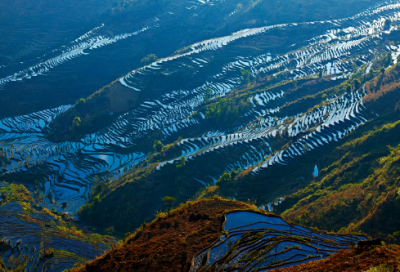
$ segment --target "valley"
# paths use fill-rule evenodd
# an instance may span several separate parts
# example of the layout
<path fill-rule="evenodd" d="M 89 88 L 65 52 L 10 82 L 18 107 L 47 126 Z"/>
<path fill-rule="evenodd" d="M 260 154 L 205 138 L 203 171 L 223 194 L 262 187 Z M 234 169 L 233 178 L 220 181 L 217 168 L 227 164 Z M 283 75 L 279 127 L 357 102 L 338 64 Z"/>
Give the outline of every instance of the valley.
<path fill-rule="evenodd" d="M 184 269 L 193 260 L 190 271 L 218 271 L 239 266 L 241 271 L 261 271 L 330 257 L 334 253 L 370 236 L 388 237 L 396 233 L 397 215 L 390 215 L 390 226 L 373 222 L 389 213 L 389 207 L 398 207 L 397 178 L 399 94 L 398 87 L 400 44 L 400 2 L 385 3 L 366 1 L 352 13 L 328 9 L 325 15 L 298 12 L 291 20 L 259 11 L 266 9 L 265 1 L 160 1 L 101 2 L 80 32 L 70 32 L 61 44 L 58 35 L 32 50 L 7 47 L 10 63 L 0 66 L 0 179 L 5 182 L 0 189 L 11 184 L 24 185 L 31 196 L 26 207 L 20 208 L 21 200 L 0 205 L 1 221 L 0 241 L 9 241 L 15 247 L 16 239 L 29 240 L 25 250 L 0 250 L 0 259 L 9 270 L 23 263 L 33 263 L 25 271 L 36 271 L 44 267 L 50 271 L 61 271 L 97 258 L 110 248 L 127 246 L 116 240 L 138 228 L 144 230 L 165 207 L 162 197 L 175 196 L 174 207 L 203 198 L 209 188 L 217 188 L 226 201 L 251 203 L 260 215 L 238 211 L 240 224 L 230 229 L 226 225 L 235 213 L 226 214 L 225 229 L 215 231 L 204 251 L 184 257 Z M 85 242 L 84 234 L 69 233 L 64 227 L 53 233 L 54 239 L 61 239 L 55 252 L 67 249 L 68 253 L 57 253 L 57 260 L 42 263 L 34 248 L 40 248 L 42 227 L 52 221 L 63 227 L 66 223 L 56 217 L 63 215 L 85 232 L 102 233 L 93 241 Z M 52 218 L 18 220 L 20 215 L 40 213 L 44 209 Z M 349 220 L 342 217 L 355 206 L 357 210 Z M 56 26 L 50 29 L 41 28 L 42 33 L 59 33 Z M 249 236 L 253 247 L 240 243 Z M 281 13 L 291 13 L 294 5 Z M 224 233 L 216 243 L 218 232 Z M 282 215 L 275 218 L 272 212 Z"/>

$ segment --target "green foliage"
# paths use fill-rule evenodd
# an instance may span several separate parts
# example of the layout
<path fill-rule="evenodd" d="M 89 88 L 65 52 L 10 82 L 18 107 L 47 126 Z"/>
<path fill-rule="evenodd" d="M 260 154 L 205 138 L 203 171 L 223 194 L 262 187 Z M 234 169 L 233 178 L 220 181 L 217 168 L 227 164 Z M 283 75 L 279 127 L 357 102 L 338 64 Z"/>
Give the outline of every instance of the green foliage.
<path fill-rule="evenodd" d="M 357 78 L 353 80 L 353 83 L 355 87 L 355 90 L 358 90 L 360 88 L 361 84 L 360 80 Z"/>
<path fill-rule="evenodd" d="M 186 162 L 186 158 L 185 157 L 181 157 L 180 160 L 180 165 L 184 166 Z"/>
<path fill-rule="evenodd" d="M 285 218 L 304 224 L 330 230 L 353 231 L 359 230 L 379 236 L 391 234 L 396 230 L 394 226 L 400 224 L 400 216 L 392 215 L 392 211 L 400 208 L 400 203 L 397 199 L 396 193 L 400 182 L 397 178 L 400 173 L 400 141 L 396 135 L 400 135 L 400 121 L 384 124 L 377 127 L 372 124 L 365 128 L 371 130 L 358 131 L 351 139 L 347 138 L 345 142 L 326 154 L 312 154 L 317 157 L 322 169 L 320 172 L 321 180 L 311 184 L 293 194 L 286 197 L 280 209 L 287 209 L 284 213 Z M 386 116 L 381 118 L 380 122 L 399 117 L 390 117 Z"/>
<path fill-rule="evenodd" d="M 204 103 L 208 103 L 210 101 L 212 94 L 212 90 L 208 88 L 207 87 L 205 96 L 203 102 Z"/>
<path fill-rule="evenodd" d="M 217 187 L 218 185 L 220 190 L 220 195 L 226 197 L 232 197 L 236 196 L 238 188 L 238 182 L 236 178 L 237 176 L 240 172 L 234 170 L 229 174 L 230 173 L 225 173 L 220 177 L 216 183 Z"/>
<path fill-rule="evenodd" d="M 153 147 L 156 152 L 161 152 L 163 148 L 163 145 L 160 141 L 156 140 L 155 139 Z"/>
<path fill-rule="evenodd" d="M 210 198 L 217 194 L 217 193 L 219 189 L 219 187 L 217 186 L 208 186 L 205 188 L 205 192 L 208 196 Z"/>
<path fill-rule="evenodd" d="M 389 266 L 385 263 L 383 264 L 382 264 L 376 267 L 371 268 L 365 271 L 366 272 L 394 272 L 394 270 Z"/>
<path fill-rule="evenodd" d="M 28 208 L 33 203 L 33 199 L 30 192 L 28 191 L 24 185 L 14 184 L 9 184 L 5 182 L 3 180 L 3 183 L 5 183 L 5 186 L 0 186 L 0 194 L 4 196 L 6 196 L 6 198 L 1 201 L 0 202 L 0 206 L 4 205 L 11 202 L 19 202 L 23 207 Z"/>
<path fill-rule="evenodd" d="M 162 198 L 162 200 L 168 208 L 168 215 L 170 211 L 170 210 L 172 206 L 173 202 L 175 202 L 176 198 L 174 198 L 176 197 L 166 196 Z"/>
<path fill-rule="evenodd" d="M 81 118 L 79 117 L 75 117 L 73 121 L 72 128 L 78 128 L 76 127 L 80 126 L 81 122 Z"/>
<path fill-rule="evenodd" d="M 250 82 L 253 78 L 253 77 L 250 70 L 247 70 L 242 68 L 241 71 L 242 77 L 242 81 L 243 79 L 246 83 L 250 83 Z"/>
<path fill-rule="evenodd" d="M 86 102 L 84 98 L 79 99 L 75 104 L 75 107 L 78 111 L 82 109 L 82 108 Z"/>
<path fill-rule="evenodd" d="M 154 54 L 150 54 L 148 55 L 141 60 L 142 63 L 147 64 L 151 63 L 157 60 L 157 56 Z"/>
<path fill-rule="evenodd" d="M 346 87 L 346 92 L 349 93 L 352 91 L 352 86 L 349 84 L 347 84 Z"/>
<path fill-rule="evenodd" d="M 205 116 L 206 120 L 211 124 L 217 126 L 224 127 L 231 126 L 239 116 L 239 115 L 244 113 L 250 106 L 248 102 L 243 100 L 239 98 L 237 99 L 233 98 L 227 99 L 228 98 L 223 98 L 210 105 L 206 106 Z"/>
<path fill-rule="evenodd" d="M 393 60 L 392 53 L 389 52 L 387 55 L 386 60 L 386 66 L 392 65 L 393 64 Z"/>

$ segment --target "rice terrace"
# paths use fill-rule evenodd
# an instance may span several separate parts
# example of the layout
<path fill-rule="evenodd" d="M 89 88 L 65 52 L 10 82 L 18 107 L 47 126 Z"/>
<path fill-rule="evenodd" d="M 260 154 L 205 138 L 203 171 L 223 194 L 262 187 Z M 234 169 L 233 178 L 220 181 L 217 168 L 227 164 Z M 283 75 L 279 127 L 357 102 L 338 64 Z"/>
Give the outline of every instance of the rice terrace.
<path fill-rule="evenodd" d="M 0 271 L 363 271 L 400 271 L 400 1 L 356 0 L 120 0 L 0 1 L 0 230 Z"/>

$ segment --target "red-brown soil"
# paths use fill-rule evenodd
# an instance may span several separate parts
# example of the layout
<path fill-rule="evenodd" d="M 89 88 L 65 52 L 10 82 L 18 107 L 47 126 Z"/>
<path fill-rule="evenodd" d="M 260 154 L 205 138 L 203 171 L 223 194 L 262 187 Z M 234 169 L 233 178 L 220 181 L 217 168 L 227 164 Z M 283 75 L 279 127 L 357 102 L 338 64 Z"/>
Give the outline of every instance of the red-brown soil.
<path fill-rule="evenodd" d="M 203 200 L 194 203 L 185 208 L 179 209 L 175 211 L 168 217 L 162 218 L 148 225 L 136 235 L 128 239 L 125 246 L 111 251 L 98 259 L 85 265 L 86 266 L 71 271 L 138 271 L 189 271 L 193 257 L 202 250 L 209 246 L 219 238 L 224 220 L 224 212 L 239 209 L 248 209 L 253 207 L 247 204 L 228 200 L 215 200 Z"/>
<path fill-rule="evenodd" d="M 397 269 L 394 271 L 400 271 L 400 246 L 394 245 L 389 246 L 379 246 L 358 254 L 356 250 L 347 250 L 341 251 L 324 260 L 320 260 L 286 268 L 271 270 L 269 272 L 311 272 L 338 271 L 342 272 L 361 271 L 365 271 L 373 267 L 386 263 L 389 267 Z"/>

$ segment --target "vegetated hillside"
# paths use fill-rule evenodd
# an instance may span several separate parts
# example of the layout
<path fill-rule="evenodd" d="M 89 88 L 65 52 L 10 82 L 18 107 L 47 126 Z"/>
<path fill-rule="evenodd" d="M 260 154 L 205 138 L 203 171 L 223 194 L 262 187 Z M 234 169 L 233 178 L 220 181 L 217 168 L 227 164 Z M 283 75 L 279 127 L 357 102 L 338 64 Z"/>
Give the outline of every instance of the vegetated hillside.
<path fill-rule="evenodd" d="M 0 182 L 0 271 L 61 271 L 72 267 L 78 263 L 84 263 L 99 256 L 106 250 L 110 249 L 112 245 L 118 243 L 115 238 L 107 235 L 103 236 L 96 233 L 92 233 L 78 225 L 76 221 L 72 219 L 65 213 L 59 213 L 39 207 L 35 202 L 38 196 L 33 197 L 31 193 L 22 185 Z"/>
<path fill-rule="evenodd" d="M 161 209 L 164 205 L 161 199 L 166 195 L 171 195 L 177 197 L 177 202 L 181 203 L 197 194 L 203 189 L 203 184 L 192 178 L 195 176 L 212 184 L 211 176 L 217 176 L 223 174 L 226 170 L 226 165 L 241 157 L 246 147 L 240 146 L 230 149 L 222 150 L 218 153 L 207 154 L 194 160 L 188 160 L 181 158 L 176 164 L 173 159 L 179 157 L 186 148 L 176 141 L 174 143 L 164 146 L 161 151 L 151 155 L 144 162 L 112 182 L 106 183 L 102 182 L 95 186 L 89 200 L 79 211 L 79 217 L 86 222 L 102 228 L 114 226 L 117 231 L 127 232 L 150 220 L 154 212 Z M 343 93 L 346 85 L 339 80 L 333 81 L 326 79 L 315 79 L 299 80 L 296 84 L 286 83 L 264 89 L 262 83 L 236 91 L 226 97 L 226 101 L 222 100 L 210 103 L 206 108 L 218 107 L 220 115 L 228 116 L 233 113 L 226 108 L 230 107 L 237 108 L 237 101 L 246 101 L 246 96 L 250 96 L 255 91 L 259 93 L 266 90 L 272 91 L 277 90 L 287 90 L 289 101 L 294 100 L 283 108 L 277 115 L 281 116 L 290 115 L 298 111 L 298 108 L 306 109 L 324 101 L 327 94 L 331 95 Z M 229 177 L 225 175 L 217 184 L 221 189 L 221 194 L 226 197 L 234 197 L 238 192 L 238 184 L 233 173 Z M 292 141 L 287 135 L 280 135 L 275 138 L 270 139 L 270 144 L 275 151 Z M 233 126 L 229 121 L 210 118 L 207 125 L 212 129 L 223 124 Z M 242 200 L 257 199 L 260 194 L 255 194 L 245 198 L 241 197 Z M 267 147 L 261 142 L 259 143 L 260 152 L 266 152 Z M 161 169 L 159 167 L 161 162 L 172 160 Z M 196 135 L 197 131 L 190 131 L 192 137 Z M 147 148 L 154 143 L 150 141 Z M 327 88 L 321 92 L 321 88 Z"/>
<path fill-rule="evenodd" d="M 34 4 L 19 0 L 10 5 L 5 1 L 0 2 L 2 14 L 0 33 L 9 41 L 1 44 L 4 62 L 0 64 L 0 80 L 17 75 L 18 81 L 8 82 L 4 89 L 8 91 L 2 94 L 1 99 L 4 106 L 0 110 L 0 117 L 5 117 L 24 114 L 55 107 L 64 104 L 72 104 L 80 98 L 85 98 L 132 70 L 142 66 L 141 60 L 150 53 L 160 57 L 166 57 L 178 50 L 196 42 L 229 34 L 242 29 L 286 23 L 338 19 L 354 15 L 380 2 L 376 0 L 368 0 L 361 2 L 340 0 L 336 5 L 327 5 L 325 1 L 315 0 L 300 4 L 298 1 L 286 0 L 287 5 L 281 5 L 279 1 L 256 1 L 242 0 L 194 2 L 182 0 L 138 1 L 115 1 L 107 0 L 94 2 L 89 0 L 83 1 L 65 1 L 57 3 L 42 0 Z M 50 60 L 58 65 L 38 65 Z M 47 76 L 35 76 L 38 71 Z M 76 39 L 86 36 L 77 42 Z M 57 84 L 57 92 L 53 91 Z M 14 107 L 6 105 L 19 105 Z"/>
<path fill-rule="evenodd" d="M 133 89 L 127 89 L 118 81 L 113 81 L 117 77 L 123 76 L 122 71 L 112 79 L 92 91 L 92 95 L 87 95 L 88 87 L 80 92 L 87 102 L 79 112 L 73 109 L 61 115 L 53 126 L 54 130 L 50 138 L 54 141 L 67 140 L 76 140 L 86 134 L 95 132 L 107 126 L 115 119 L 105 118 L 107 114 L 112 113 L 118 115 L 137 109 L 146 100 L 160 99 L 160 95 L 165 94 L 168 90 L 181 91 L 197 88 L 210 79 L 221 64 L 229 62 L 234 52 L 235 58 L 239 56 L 255 56 L 269 52 L 273 54 L 284 54 L 288 49 L 293 50 L 305 41 L 321 34 L 319 25 L 297 25 L 296 23 L 314 21 L 323 14 L 327 23 L 337 15 L 336 19 L 345 18 L 351 14 L 343 13 L 347 5 L 352 5 L 352 1 L 341 1 L 333 6 L 327 7 L 325 2 L 315 0 L 304 3 L 288 1 L 287 5 L 281 5 L 279 1 L 254 1 L 240 3 L 236 1 L 214 2 L 213 6 L 203 5 L 188 6 L 182 11 L 183 5 L 181 1 L 172 2 L 158 1 L 159 5 L 145 1 L 141 4 L 138 12 L 140 17 L 147 12 L 156 18 L 157 28 L 152 27 L 134 38 L 136 42 L 133 48 L 125 48 L 131 52 L 125 55 L 116 64 L 113 70 L 117 70 L 126 65 L 134 69 L 141 67 L 139 60 L 152 53 L 162 60 L 169 56 L 185 53 L 192 51 L 190 47 L 193 43 L 228 35 L 235 31 L 274 25 L 295 23 L 295 28 L 284 33 L 278 27 L 264 35 L 246 42 L 237 42 L 232 52 L 222 52 L 222 56 L 215 54 L 197 54 L 175 61 L 170 65 L 155 66 L 141 72 L 142 76 L 132 82 L 141 84 L 140 93 L 131 94 Z M 130 12 L 124 11 L 114 19 L 109 27 L 119 29 L 131 24 L 128 20 L 136 16 L 136 12 Z M 198 69 L 195 58 L 205 59 L 211 63 L 201 65 L 202 69 Z M 81 121 L 79 128 L 71 129 L 75 117 L 79 117 Z M 134 11 L 139 2 L 133 1 L 125 9 Z M 144 16 L 141 22 L 144 26 L 156 24 L 153 22 L 149 23 Z M 113 66 L 115 59 L 107 60 L 108 66 Z M 358 11 L 364 10 L 357 4 Z M 114 57 L 118 58 L 119 53 L 115 52 Z M 130 59 L 130 64 L 125 64 L 127 59 Z M 91 67 L 92 72 L 97 67 Z M 71 89 L 81 89 L 79 86 Z M 376 2 L 368 1 L 363 4 Z M 173 10 L 174 15 L 168 14 Z M 271 75 L 277 71 L 271 71 Z M 152 78 L 147 77 L 154 74 Z"/>
<path fill-rule="evenodd" d="M 74 271 L 184 271 L 188 271 L 191 266 L 192 259 L 198 252 L 212 244 L 220 236 L 225 218 L 224 216 L 228 211 L 243 210 L 257 210 L 257 208 L 253 205 L 230 200 L 221 199 L 217 198 L 194 201 L 189 201 L 182 204 L 175 210 L 171 211 L 170 216 L 166 212 L 158 213 L 155 220 L 148 224 L 144 224 L 132 234 L 128 234 L 123 245 L 119 248 L 112 250 L 94 261 L 88 263 L 80 268 L 70 270 Z"/>
<path fill-rule="evenodd" d="M 232 200 L 224 199 L 218 196 L 186 202 L 169 213 L 159 213 L 151 223 L 142 225 L 134 234 L 127 233 L 124 244 L 111 250 L 95 260 L 69 270 L 70 272 L 87 271 L 213 271 L 236 269 L 240 271 L 264 271 L 279 267 L 286 267 L 321 259 L 326 259 L 299 266 L 294 266 L 294 270 L 299 267 L 305 271 L 309 268 L 324 268 L 328 265 L 338 269 L 348 269 L 342 271 L 361 271 L 378 265 L 384 262 L 390 265 L 399 265 L 398 254 L 400 250 L 399 246 L 386 246 L 369 249 L 339 250 L 350 248 L 355 242 L 366 238 L 355 235 L 338 235 L 334 233 L 321 232 L 317 229 L 311 229 L 285 222 L 279 216 L 269 213 L 252 205 Z M 276 271 L 292 271 L 288 267 Z"/>
<path fill-rule="evenodd" d="M 261 185 L 251 182 L 241 182 L 239 192 L 231 189 L 228 196 L 244 199 L 255 198 L 262 206 L 282 194 L 286 183 L 267 188 L 261 169 L 281 163 L 290 164 L 290 156 L 299 158 L 309 149 L 323 147 L 341 138 L 375 116 L 362 105 L 363 92 L 361 88 L 362 74 L 380 55 L 397 54 L 396 37 L 399 5 L 385 5 L 355 16 L 335 21 L 280 25 L 244 30 L 234 34 L 198 43 L 178 53 L 177 57 L 163 58 L 130 73 L 94 96 L 99 95 L 99 99 L 80 100 L 74 107 L 67 105 L 23 116 L 16 116 L 0 120 L 0 129 L 4 137 L 0 145 L 7 161 L 2 168 L 5 180 L 32 175 L 42 186 L 47 196 L 51 189 L 55 202 L 45 201 L 44 206 L 59 210 L 58 201 L 69 201 L 67 211 L 74 213 L 87 201 L 95 181 L 115 181 L 98 198 L 99 205 L 92 205 L 92 212 L 88 213 L 88 221 L 119 225 L 126 229 L 132 227 L 122 223 L 124 218 L 132 218 L 136 227 L 162 206 L 161 199 L 165 190 L 182 202 L 192 197 L 200 188 L 213 183 L 226 172 L 240 169 L 253 176 Z M 99 52 L 114 43 L 128 36 L 100 39 L 100 34 L 108 30 L 104 26 L 85 36 L 74 45 L 81 61 L 93 54 L 85 55 L 87 49 Z M 127 208 L 117 203 L 125 191 L 116 189 L 120 185 L 132 186 L 134 194 L 140 196 L 137 206 L 153 207 L 147 214 L 138 208 Z M 53 142 L 43 136 L 49 133 L 62 141 L 64 131 L 76 141 Z M 106 195 L 113 207 L 105 213 L 98 209 Z M 6 80 L 24 83 L 25 72 Z M 197 7 L 196 12 L 213 8 L 209 6 Z M 109 214 L 122 220 L 105 220 Z M 68 61 L 72 66 L 72 60 L 66 57 L 55 61 Z M 106 120 L 112 124 L 100 130 Z M 124 211 L 113 215 L 112 209 Z M 153 149 L 155 140 L 163 142 L 158 144 Z M 161 26 L 157 20 L 152 27 Z M 151 175 L 142 178 L 144 171 Z M 149 33 L 147 27 L 140 34 Z M 380 74 L 374 69 L 372 76 Z M 156 58 L 150 55 L 147 60 Z"/>
<path fill-rule="evenodd" d="M 398 136 L 400 132 L 400 121 L 383 125 L 376 123 L 370 123 L 376 127 L 369 126 L 370 130 L 365 130 L 362 136 L 348 141 L 332 150 L 330 154 L 320 154 L 318 163 L 321 167 L 320 176 L 304 189 L 286 197 L 285 201 L 277 208 L 281 211 L 287 209 L 283 214 L 286 218 L 309 225 L 331 230 L 354 231 L 360 229 L 375 236 L 389 235 L 398 232 L 399 217 L 400 201 L 400 196 L 398 192 L 400 188 L 398 177 L 399 173 L 399 167 L 400 149 Z"/>
<path fill-rule="evenodd" d="M 384 73 L 370 81 L 366 85 L 366 89 L 367 95 L 365 98 L 365 103 L 368 108 L 380 115 L 389 114 L 400 109 L 400 68 L 397 64 L 394 68 L 384 72 Z"/>
<path fill-rule="evenodd" d="M 398 271 L 400 264 L 400 247 L 396 245 L 386 245 L 384 246 L 380 246 L 364 252 L 356 249 L 343 251 L 333 255 L 327 259 L 307 263 L 286 268 L 282 268 L 268 271 L 275 272 L 304 272 L 313 271 L 318 272 L 333 271 L 350 272 L 354 271 L 371 272 L 387 271 L 392 272 Z"/>
<path fill-rule="evenodd" d="M 237 186 L 238 199 L 243 200 L 251 198 L 257 199 L 258 203 L 264 204 L 275 201 L 280 197 L 293 193 L 316 181 L 312 174 L 314 169 L 317 164 L 318 169 L 324 168 L 332 163 L 329 156 L 334 149 L 346 142 L 361 136 L 367 130 L 373 131 L 377 128 L 374 124 L 380 125 L 392 122 L 397 121 L 399 117 L 393 113 L 397 111 L 399 100 L 398 96 L 400 92 L 397 87 L 399 67 L 397 64 L 382 74 L 381 69 L 389 66 L 391 62 L 388 58 L 391 54 L 383 56 L 372 65 L 375 69 L 370 69 L 367 75 L 367 69 L 360 70 L 349 80 L 344 82 L 338 86 L 313 94 L 306 96 L 284 106 L 280 110 L 276 115 L 279 116 L 286 116 L 291 114 L 300 108 L 314 107 L 323 104 L 324 98 L 333 94 L 342 94 L 356 88 L 355 85 L 361 85 L 365 83 L 365 87 L 366 97 L 363 99 L 365 107 L 363 113 L 368 115 L 369 122 L 359 127 L 344 138 L 326 143 L 323 139 L 330 135 L 332 124 L 323 124 L 326 130 L 318 135 L 318 148 L 308 140 L 308 146 L 305 150 L 304 156 L 290 158 L 291 162 L 286 165 L 282 164 L 276 164 L 272 167 L 268 168 L 256 175 L 252 175 L 251 170 L 245 171 L 246 175 L 239 175 Z M 303 138 L 308 135 L 300 133 L 294 137 L 288 137 L 288 144 L 284 146 L 281 150 L 287 149 L 290 145 Z M 343 126 L 344 119 L 334 124 L 338 127 L 332 129 L 338 131 L 347 131 Z M 370 91 L 374 83 L 385 82 L 384 88 L 376 87 L 374 93 Z M 382 115 L 386 113 L 389 115 L 381 118 L 376 114 Z M 314 123 L 316 128 L 322 123 Z M 382 107 L 382 103 L 386 103 L 386 107 Z M 378 108 L 384 108 L 383 112 Z M 280 150 L 278 149 L 275 154 Z"/>
<path fill-rule="evenodd" d="M 136 167 L 109 184 L 103 182 L 96 186 L 89 200 L 79 211 L 80 218 L 90 224 L 103 228 L 115 227 L 118 232 L 128 232 L 145 222 L 150 222 L 153 213 L 163 208 L 162 197 L 169 195 L 177 197 L 177 202 L 181 203 L 197 194 L 202 188 L 202 184 L 197 179 L 213 184 L 212 176 L 219 176 L 223 175 L 217 183 L 221 190 L 221 194 L 226 197 L 234 197 L 241 200 L 253 199 L 264 205 L 276 198 L 305 187 L 312 181 L 311 173 L 320 154 L 330 154 L 334 148 L 346 142 L 348 138 L 309 151 L 308 155 L 296 158 L 288 165 L 276 165 L 257 175 L 251 175 L 251 167 L 241 173 L 224 174 L 226 166 L 241 158 L 246 150 L 246 145 L 242 141 L 241 145 L 224 147 L 215 152 L 205 153 L 193 157 L 189 160 L 182 156 L 177 163 L 174 159 L 188 152 L 188 147 L 194 153 L 193 148 L 203 143 L 196 138 L 191 146 L 187 147 L 178 141 L 164 147 Z M 286 94 L 286 98 L 289 102 L 280 107 L 280 111 L 275 113 L 278 119 L 295 115 L 300 111 L 311 112 L 315 107 L 330 105 L 326 98 L 345 95 L 346 99 L 352 97 L 352 90 L 356 90 L 358 80 L 363 78 L 363 70 L 349 80 L 331 80 L 331 76 L 318 79 L 313 78 L 281 83 L 271 86 L 268 80 L 257 79 L 252 81 L 252 85 L 245 86 L 232 92 L 224 98 L 206 103 L 201 110 L 205 110 L 206 124 L 204 130 L 216 129 L 220 126 L 233 127 L 242 122 L 250 122 L 251 117 L 242 117 L 232 120 L 229 116 L 240 111 L 241 104 L 250 104 L 249 97 L 268 91 L 272 93 L 283 90 Z M 270 147 L 261 142 L 252 142 L 264 155 L 259 160 L 263 163 L 268 156 L 266 150 L 270 148 L 274 153 L 292 144 L 304 134 L 291 138 L 286 131 L 268 140 Z M 195 137 L 199 135 L 199 131 L 193 130 L 183 137 Z M 380 71 L 374 71 L 368 76 L 373 77 L 381 77 Z M 377 117 L 367 109 L 364 110 L 365 116 Z M 398 66 L 385 74 L 389 76 L 397 71 Z M 153 141 L 147 141 L 147 150 L 152 147 Z M 275 107 L 275 101 L 271 101 L 269 107 Z M 254 164 L 260 163 L 256 160 Z M 320 123 L 316 122 L 315 127 Z"/>
<path fill-rule="evenodd" d="M 328 150 L 320 150 L 311 152 L 305 157 L 306 163 L 301 166 L 305 167 L 311 155 L 315 158 L 314 162 L 320 169 L 319 178 L 313 178 L 310 185 L 285 197 L 285 201 L 277 207 L 284 217 L 311 226 L 338 231 L 354 231 L 361 230 L 376 237 L 392 237 L 400 241 L 398 226 L 400 222 L 400 187 L 399 178 L 400 141 L 398 135 L 400 135 L 400 123 L 398 78 L 399 65 L 366 84 L 368 94 L 365 100 L 369 108 L 381 115 L 344 139 L 341 143 Z M 308 168 L 312 166 L 310 161 Z"/>

